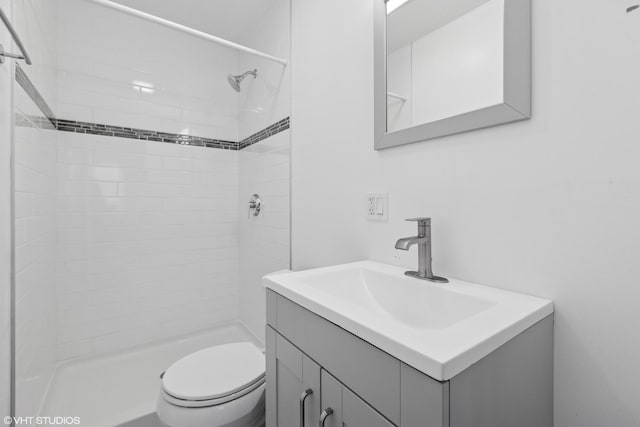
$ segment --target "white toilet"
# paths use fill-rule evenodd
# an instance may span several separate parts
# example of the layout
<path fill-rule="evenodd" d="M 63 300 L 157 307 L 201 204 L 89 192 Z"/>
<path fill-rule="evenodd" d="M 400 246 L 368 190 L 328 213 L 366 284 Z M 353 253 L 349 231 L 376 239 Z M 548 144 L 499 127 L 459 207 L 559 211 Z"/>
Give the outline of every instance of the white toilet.
<path fill-rule="evenodd" d="M 156 412 L 164 427 L 259 427 L 264 425 L 265 358 L 262 352 L 251 342 L 239 342 L 206 348 L 184 357 L 169 367 L 162 376 L 162 384 Z"/>

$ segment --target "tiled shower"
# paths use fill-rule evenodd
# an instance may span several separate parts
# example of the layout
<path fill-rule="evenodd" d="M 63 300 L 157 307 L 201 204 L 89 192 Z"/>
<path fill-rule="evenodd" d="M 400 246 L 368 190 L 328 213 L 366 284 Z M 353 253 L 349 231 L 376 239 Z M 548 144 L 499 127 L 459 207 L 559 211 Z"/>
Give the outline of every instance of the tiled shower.
<path fill-rule="evenodd" d="M 226 150 L 127 140 L 120 138 L 62 133 L 58 136 L 57 229 L 57 284 L 58 360 L 104 353 L 214 325 L 237 318 L 238 290 L 238 152 Z"/>
<path fill-rule="evenodd" d="M 36 13 L 35 2 L 13 3 L 17 24 L 22 26 L 27 43 L 46 47 L 34 54 L 40 66 L 19 68 L 14 86 L 16 119 L 14 139 L 16 163 L 15 184 L 16 258 L 16 415 L 35 414 L 46 405 L 58 367 L 113 355 L 239 321 L 259 340 L 263 338 L 264 306 L 260 277 L 268 272 L 289 267 L 290 179 L 290 72 L 286 66 L 241 53 L 83 0 L 58 0 Z M 289 1 L 276 1 L 253 22 L 238 22 L 237 41 L 288 59 L 289 55 Z M 230 89 L 225 76 L 246 70 L 258 68 L 258 78 L 245 81 L 240 94 Z M 248 215 L 248 198 L 257 192 L 265 203 L 261 216 Z M 38 26 L 24 24 L 38 15 Z"/>

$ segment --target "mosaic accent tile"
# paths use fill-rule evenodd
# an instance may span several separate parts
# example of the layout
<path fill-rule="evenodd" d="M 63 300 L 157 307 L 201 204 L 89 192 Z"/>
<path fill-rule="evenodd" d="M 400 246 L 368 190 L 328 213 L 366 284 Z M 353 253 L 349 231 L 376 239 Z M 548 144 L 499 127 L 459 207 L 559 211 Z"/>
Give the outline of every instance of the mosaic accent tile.
<path fill-rule="evenodd" d="M 288 117 L 272 125 L 250 136 L 239 142 L 239 150 L 240 150 L 254 144 L 279 133 L 290 128 L 290 118 Z"/>
<path fill-rule="evenodd" d="M 290 119 L 288 117 L 262 130 L 239 142 L 200 137 L 196 136 L 177 134 L 132 128 L 93 123 L 59 119 L 55 120 L 56 128 L 61 131 L 118 137 L 140 140 L 153 141 L 205 147 L 232 150 L 239 150 L 254 144 L 289 128 Z"/>
<path fill-rule="evenodd" d="M 140 140 L 161 142 L 223 149 L 232 150 L 237 150 L 238 143 L 234 141 L 228 141 L 187 135 L 177 134 L 132 128 L 85 122 L 57 119 L 56 126 L 59 131 L 99 135 L 126 138 Z"/>

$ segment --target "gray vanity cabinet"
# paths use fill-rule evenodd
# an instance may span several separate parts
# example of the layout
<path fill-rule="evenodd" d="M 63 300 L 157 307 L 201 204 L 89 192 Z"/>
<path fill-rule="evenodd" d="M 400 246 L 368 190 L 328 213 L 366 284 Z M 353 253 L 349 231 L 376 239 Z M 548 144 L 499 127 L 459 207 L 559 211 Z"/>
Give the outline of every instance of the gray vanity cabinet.
<path fill-rule="evenodd" d="M 266 356 L 267 361 L 266 378 L 267 427 L 322 427 L 323 411 L 330 407 L 333 412 L 324 418 L 325 427 L 553 427 L 553 316 L 548 316 L 448 381 L 438 381 L 411 367 L 378 348 L 275 292 L 267 290 Z"/>
<path fill-rule="evenodd" d="M 321 367 L 313 361 L 271 328 L 267 327 L 266 331 L 267 351 L 266 388 L 266 420 L 267 426 L 301 426 L 301 419 L 305 418 L 302 426 L 317 426 L 319 417 L 321 400 L 320 385 Z"/>
<path fill-rule="evenodd" d="M 350 427 L 392 427 L 394 426 L 316 363 L 268 326 L 266 331 L 267 347 L 267 400 L 266 417 L 267 427 L 284 426 L 318 427 L 321 416 L 321 411 L 330 408 L 330 415 L 326 416 L 324 427 L 342 427 L 346 425 Z"/>

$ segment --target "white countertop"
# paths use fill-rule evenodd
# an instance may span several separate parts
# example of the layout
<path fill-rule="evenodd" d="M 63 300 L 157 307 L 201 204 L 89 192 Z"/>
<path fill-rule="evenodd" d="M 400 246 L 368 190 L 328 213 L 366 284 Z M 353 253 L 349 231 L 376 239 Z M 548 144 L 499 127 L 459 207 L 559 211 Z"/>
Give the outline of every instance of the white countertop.
<path fill-rule="evenodd" d="M 398 359 L 437 380 L 447 381 L 553 312 L 553 303 L 549 300 L 449 278 L 450 283 L 440 284 L 404 276 L 405 269 L 372 261 L 353 263 L 297 272 L 283 271 L 270 274 L 263 278 L 265 286 L 383 350 Z"/>

